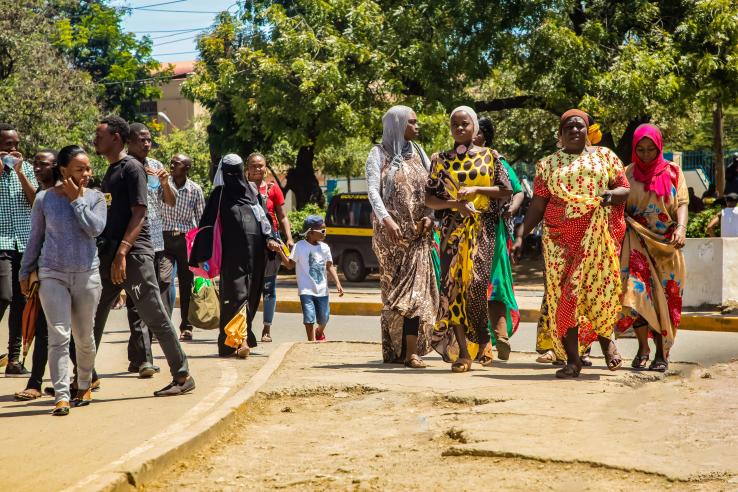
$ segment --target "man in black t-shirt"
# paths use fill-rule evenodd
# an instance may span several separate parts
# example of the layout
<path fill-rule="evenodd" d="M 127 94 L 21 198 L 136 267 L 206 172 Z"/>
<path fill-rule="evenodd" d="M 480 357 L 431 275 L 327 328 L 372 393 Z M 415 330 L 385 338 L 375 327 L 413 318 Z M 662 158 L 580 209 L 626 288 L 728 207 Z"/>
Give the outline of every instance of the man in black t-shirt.
<path fill-rule="evenodd" d="M 127 295 L 133 302 L 141 319 L 156 336 L 167 360 L 173 380 L 168 386 L 154 393 L 155 396 L 173 396 L 191 392 L 195 387 L 194 379 L 189 375 L 187 359 L 179 343 L 175 328 L 166 313 L 160 294 L 154 267 L 154 254 L 146 219 L 147 197 L 147 178 L 142 164 L 124 152 L 124 147 L 129 135 L 129 126 L 121 117 L 109 116 L 101 121 L 97 128 L 94 143 L 96 152 L 107 159 L 109 166 L 102 183 L 102 190 L 109 204 L 106 226 L 98 241 L 100 261 L 100 272 L 103 288 L 95 319 L 95 339 L 98 349 L 110 310 L 121 291 L 125 290 Z M 98 377 L 93 374 L 93 386 Z"/>

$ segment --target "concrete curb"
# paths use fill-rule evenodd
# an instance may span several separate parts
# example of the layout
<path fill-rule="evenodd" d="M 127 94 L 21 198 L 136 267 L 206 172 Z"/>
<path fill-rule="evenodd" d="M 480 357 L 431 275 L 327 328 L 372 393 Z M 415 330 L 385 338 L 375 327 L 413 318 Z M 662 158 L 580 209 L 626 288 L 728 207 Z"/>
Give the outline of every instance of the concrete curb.
<path fill-rule="evenodd" d="M 738 333 L 738 317 L 713 314 L 698 314 L 684 313 L 681 320 L 680 330 L 726 332 Z M 337 302 L 331 301 L 331 315 L 377 316 L 381 314 L 382 304 L 378 302 Z M 302 309 L 299 300 L 277 300 L 277 312 L 288 313 L 301 313 Z M 540 309 L 520 309 L 521 322 L 529 322 L 536 323 L 540 316 Z"/>
<path fill-rule="evenodd" d="M 738 316 L 723 315 L 712 313 L 683 313 L 679 330 L 700 331 L 727 332 L 738 333 Z M 379 316 L 383 306 L 381 302 L 369 301 L 339 301 L 331 301 L 331 314 L 336 315 L 371 316 Z M 281 300 L 277 299 L 276 312 L 287 313 L 302 313 L 301 305 L 299 300 Z M 540 309 L 520 309 L 521 322 L 537 322 L 540 316 Z M 179 298 L 177 298 L 177 308 L 179 305 Z M 262 310 L 261 304 L 258 310 Z"/>
<path fill-rule="evenodd" d="M 180 432 L 163 436 L 157 435 L 145 446 L 143 451 L 113 469 L 101 471 L 99 477 L 92 481 L 80 482 L 67 490 L 124 491 L 138 490 L 147 480 L 151 480 L 161 469 L 172 465 L 218 435 L 227 432 L 228 426 L 232 423 L 236 413 L 257 393 L 279 367 L 295 343 L 291 342 L 282 344 L 272 353 L 267 361 L 242 389 L 219 405 L 203 418 L 193 423 Z"/>

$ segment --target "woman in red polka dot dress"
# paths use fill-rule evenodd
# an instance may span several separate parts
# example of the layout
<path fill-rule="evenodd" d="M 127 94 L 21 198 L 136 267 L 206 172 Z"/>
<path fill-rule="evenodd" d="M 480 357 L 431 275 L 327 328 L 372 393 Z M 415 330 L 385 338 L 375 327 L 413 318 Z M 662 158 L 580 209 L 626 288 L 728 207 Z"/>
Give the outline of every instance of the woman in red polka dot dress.
<path fill-rule="evenodd" d="M 623 205 L 629 195 L 629 185 L 621 162 L 611 149 L 590 146 L 587 135 L 589 117 L 582 111 L 573 108 L 562 115 L 559 130 L 560 150 L 537 163 L 533 200 L 512 250 L 519 253 L 523 239 L 540 221 L 544 220 L 543 246 L 546 269 L 546 300 L 549 315 L 544 319 L 544 329 L 550 331 L 557 357 L 567 360 L 567 364 L 556 372 L 557 378 L 577 378 L 581 370 L 580 347 L 599 341 L 609 369 L 616 370 L 622 365 L 622 358 L 611 338 L 620 310 L 620 275 L 619 252 L 623 229 Z"/>

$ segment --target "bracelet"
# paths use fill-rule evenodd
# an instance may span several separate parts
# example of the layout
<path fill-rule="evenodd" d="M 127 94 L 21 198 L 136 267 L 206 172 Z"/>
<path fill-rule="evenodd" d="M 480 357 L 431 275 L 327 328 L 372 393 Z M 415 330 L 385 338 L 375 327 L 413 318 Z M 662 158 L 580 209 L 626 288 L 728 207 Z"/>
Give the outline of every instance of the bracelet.
<path fill-rule="evenodd" d="M 121 240 L 121 244 L 123 244 L 129 247 L 130 248 L 132 248 L 133 245 L 129 242 L 125 240 Z"/>
<path fill-rule="evenodd" d="M 678 224 L 675 229 L 675 230 L 679 228 L 684 228 L 686 231 L 687 226 L 682 224 Z"/>

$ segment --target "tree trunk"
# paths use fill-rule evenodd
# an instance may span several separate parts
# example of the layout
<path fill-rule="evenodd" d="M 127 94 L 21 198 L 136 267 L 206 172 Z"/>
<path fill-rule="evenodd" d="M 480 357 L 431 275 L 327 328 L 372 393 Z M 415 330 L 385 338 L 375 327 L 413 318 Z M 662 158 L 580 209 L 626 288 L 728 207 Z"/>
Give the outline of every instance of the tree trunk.
<path fill-rule="evenodd" d="M 715 173 L 715 179 L 716 189 L 718 196 L 722 196 L 725 188 L 725 176 L 724 153 L 723 145 L 724 129 L 724 121 L 721 101 L 717 100 L 713 114 L 713 162 Z"/>
<path fill-rule="evenodd" d="M 324 197 L 322 191 L 316 178 L 313 165 L 315 153 L 313 146 L 303 146 L 298 151 L 296 162 L 296 166 L 287 172 L 287 182 L 285 190 L 294 192 L 295 194 L 297 208 L 300 209 L 309 203 L 314 203 L 323 207 L 325 203 Z"/>
<path fill-rule="evenodd" d="M 638 126 L 649 121 L 651 117 L 643 116 L 629 122 L 623 135 L 620 139 L 615 150 L 618 156 L 626 166 L 631 163 L 633 137 L 634 133 Z"/>

